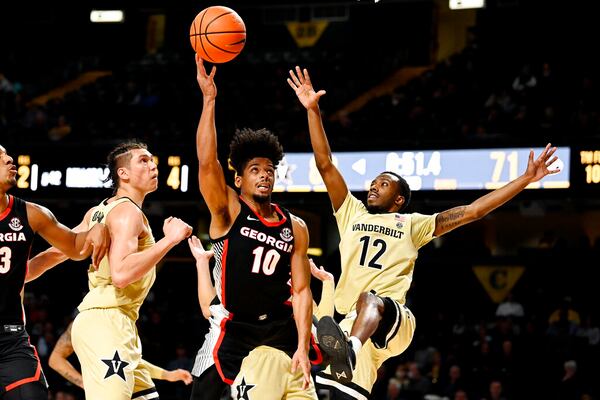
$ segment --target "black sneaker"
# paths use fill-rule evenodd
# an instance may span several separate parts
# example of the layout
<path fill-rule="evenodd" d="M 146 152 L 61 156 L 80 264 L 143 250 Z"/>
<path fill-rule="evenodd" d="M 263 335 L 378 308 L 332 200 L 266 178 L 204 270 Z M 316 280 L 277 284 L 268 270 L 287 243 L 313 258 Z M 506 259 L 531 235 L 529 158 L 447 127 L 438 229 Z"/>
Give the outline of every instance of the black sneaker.
<path fill-rule="evenodd" d="M 330 364 L 331 374 L 336 381 L 343 383 L 348 383 L 352 380 L 353 374 L 353 370 L 356 358 L 355 354 L 350 342 L 347 340 L 346 336 L 337 323 L 330 316 L 325 316 L 319 320 L 317 327 L 317 335 L 320 347 L 330 357 Z"/>

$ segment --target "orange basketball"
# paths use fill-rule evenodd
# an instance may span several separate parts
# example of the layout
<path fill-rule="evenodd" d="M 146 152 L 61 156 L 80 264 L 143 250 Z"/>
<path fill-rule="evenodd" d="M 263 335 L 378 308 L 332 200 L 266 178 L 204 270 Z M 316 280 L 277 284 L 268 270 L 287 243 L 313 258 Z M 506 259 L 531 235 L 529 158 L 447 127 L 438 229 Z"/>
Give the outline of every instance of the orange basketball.
<path fill-rule="evenodd" d="M 191 44 L 195 51 L 204 60 L 214 63 L 222 63 L 230 61 L 238 55 L 242 50 L 245 44 L 246 38 L 246 31 L 244 22 L 238 14 L 233 10 L 227 7 L 219 6 L 211 6 L 200 12 L 195 18 L 190 28 L 190 38 Z"/>

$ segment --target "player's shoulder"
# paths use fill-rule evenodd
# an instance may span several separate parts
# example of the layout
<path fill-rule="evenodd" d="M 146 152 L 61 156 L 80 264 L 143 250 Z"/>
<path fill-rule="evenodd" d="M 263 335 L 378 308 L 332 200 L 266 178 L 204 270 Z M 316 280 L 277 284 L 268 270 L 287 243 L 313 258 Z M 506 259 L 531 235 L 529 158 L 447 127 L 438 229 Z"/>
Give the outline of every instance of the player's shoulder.
<path fill-rule="evenodd" d="M 308 227 L 307 226 L 304 220 L 298 216 L 291 213 L 289 213 L 291 222 L 292 222 L 292 225 L 299 227 L 297 228 L 305 229 Z"/>
<path fill-rule="evenodd" d="M 137 219 L 144 220 L 144 214 L 142 210 L 136 204 L 131 201 L 119 201 L 118 203 L 111 207 L 110 211 L 107 217 L 107 221 L 123 220 L 127 220 L 129 221 Z M 107 205 L 110 205 L 111 202 L 109 198 Z"/>

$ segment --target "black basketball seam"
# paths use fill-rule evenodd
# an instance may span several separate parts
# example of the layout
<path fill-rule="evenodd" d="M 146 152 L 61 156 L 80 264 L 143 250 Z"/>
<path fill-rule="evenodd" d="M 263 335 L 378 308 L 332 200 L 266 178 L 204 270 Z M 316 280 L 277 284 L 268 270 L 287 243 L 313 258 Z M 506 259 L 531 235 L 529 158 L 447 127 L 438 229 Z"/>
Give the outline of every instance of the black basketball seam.
<path fill-rule="evenodd" d="M 203 50 L 207 57 L 212 61 L 214 61 L 211 56 L 207 52 L 202 39 L 202 36 L 200 36 L 200 42 Z M 203 20 L 206 14 L 206 9 L 201 19 L 199 25 L 200 31 L 201 29 Z M 208 28 L 208 26 L 206 27 Z M 208 41 L 208 38 L 207 39 Z"/>
<path fill-rule="evenodd" d="M 192 24 L 194 30 L 194 34 L 190 36 L 194 36 L 194 50 L 198 49 L 197 48 L 197 44 L 198 36 L 196 32 L 196 23 L 195 19 Z"/>
<path fill-rule="evenodd" d="M 208 32 L 208 27 L 214 22 L 218 19 L 224 16 L 229 14 L 233 14 L 233 12 L 226 12 L 214 18 L 208 23 L 204 32 L 206 35 L 205 40 L 210 44 L 217 49 L 226 53 L 233 54 L 238 54 L 242 51 L 241 50 L 236 52 L 227 50 L 216 45 L 212 42 L 208 36 L 208 33 L 217 33 L 215 32 Z M 234 43 L 234 44 L 238 44 L 241 42 L 236 42 L 238 43 Z M 245 43 L 245 38 L 244 41 Z"/>
<path fill-rule="evenodd" d="M 212 34 L 216 34 L 235 33 L 246 33 L 246 31 L 220 31 L 218 32 L 199 33 L 190 34 L 192 35 L 190 36 L 200 36 Z"/>

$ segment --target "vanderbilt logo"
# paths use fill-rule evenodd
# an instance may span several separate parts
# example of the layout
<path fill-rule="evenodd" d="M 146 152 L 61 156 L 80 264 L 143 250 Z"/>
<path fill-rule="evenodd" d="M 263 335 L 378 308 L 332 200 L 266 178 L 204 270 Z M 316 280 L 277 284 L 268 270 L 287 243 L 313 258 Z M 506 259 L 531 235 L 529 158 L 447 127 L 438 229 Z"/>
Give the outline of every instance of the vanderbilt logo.
<path fill-rule="evenodd" d="M 124 374 L 124 368 L 128 366 L 129 362 L 121 360 L 117 350 L 112 359 L 102 359 L 101 361 L 107 365 L 108 369 L 104 379 L 111 377 L 113 375 L 117 375 L 126 382 L 125 372 Z"/>
<path fill-rule="evenodd" d="M 245 383 L 245 378 L 243 377 L 241 382 L 237 387 L 237 392 L 236 400 L 250 400 L 249 395 L 249 391 L 255 387 L 255 385 Z"/>
<path fill-rule="evenodd" d="M 100 223 L 103 221 L 104 217 L 104 213 L 100 211 L 96 211 L 93 216 L 92 218 L 92 222 L 96 222 Z"/>

